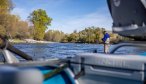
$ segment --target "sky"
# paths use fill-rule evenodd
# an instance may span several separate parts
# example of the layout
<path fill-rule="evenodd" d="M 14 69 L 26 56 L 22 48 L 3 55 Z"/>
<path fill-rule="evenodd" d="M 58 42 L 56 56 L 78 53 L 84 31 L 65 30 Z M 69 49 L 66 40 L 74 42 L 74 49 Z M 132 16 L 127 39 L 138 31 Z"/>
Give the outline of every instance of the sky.
<path fill-rule="evenodd" d="M 28 20 L 28 16 L 34 11 L 32 10 L 41 9 L 45 9 L 49 17 L 53 18 L 52 23 L 51 21 L 51 26 L 48 27 L 48 29 L 54 30 L 58 30 L 62 31 L 66 33 L 71 33 L 75 30 L 80 31 L 88 27 L 94 26 L 97 27 L 101 27 L 111 31 L 112 23 L 112 19 L 111 17 L 108 9 L 106 0 L 12 0 L 14 4 L 14 9 L 12 10 L 12 14 L 18 15 L 23 20 Z"/>

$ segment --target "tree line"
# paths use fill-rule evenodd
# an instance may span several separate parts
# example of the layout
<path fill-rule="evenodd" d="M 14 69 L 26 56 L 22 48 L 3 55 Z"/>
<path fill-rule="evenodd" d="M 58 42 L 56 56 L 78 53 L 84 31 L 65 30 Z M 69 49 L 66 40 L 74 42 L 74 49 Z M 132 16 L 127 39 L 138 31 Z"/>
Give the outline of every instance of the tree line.
<path fill-rule="evenodd" d="M 92 26 L 92 27 L 85 28 L 84 30 L 78 31 L 75 30 L 74 32 L 70 34 L 66 34 L 60 31 L 56 30 L 57 31 L 53 30 L 49 30 L 49 31 L 45 33 L 45 37 L 44 39 L 48 41 L 63 42 L 65 43 L 69 42 L 74 43 L 102 43 L 102 39 L 104 35 L 103 34 L 104 31 L 106 31 L 105 28 L 101 28 Z M 124 37 L 120 36 L 117 34 L 115 34 L 109 31 L 108 33 L 110 34 L 111 39 L 111 43 L 118 43 L 119 41 L 130 40 L 129 38 Z"/>
<path fill-rule="evenodd" d="M 13 8 L 14 7 L 12 1 L 10 0 L 0 0 L 0 35 L 5 37 L 14 38 L 20 38 L 18 39 L 28 38 L 30 36 L 28 22 L 26 21 L 22 21 L 19 16 L 11 14 L 11 11 Z"/>
<path fill-rule="evenodd" d="M 49 17 L 45 10 L 41 9 L 34 10 L 28 17 L 28 20 L 30 21 L 22 21 L 20 17 L 15 15 L 11 14 L 11 10 L 14 8 L 13 4 L 11 0 L 0 0 L 0 35 L 8 37 L 12 39 L 26 39 L 31 38 L 37 40 L 42 40 L 58 42 L 65 42 L 82 43 L 102 43 L 103 33 L 105 30 L 104 28 L 94 27 L 88 27 L 81 31 L 76 31 L 76 29 L 73 33 L 69 34 L 65 34 L 64 32 L 56 30 L 48 30 L 48 27 L 51 25 L 52 19 L 53 18 Z M 121 40 L 129 40 L 129 39 L 122 37 L 116 34 L 114 34 L 109 32 L 111 37 L 111 41 L 113 42 L 117 42 Z M 47 30 L 49 31 L 46 31 Z"/>
<path fill-rule="evenodd" d="M 52 25 L 51 24 L 52 18 L 50 18 L 47 14 L 45 10 L 41 9 L 34 10 L 28 17 L 28 20 L 30 21 L 25 21 L 21 20 L 21 18 L 19 16 L 11 14 L 11 10 L 14 8 L 13 3 L 11 0 L 0 0 L 0 35 L 10 38 L 15 39 L 21 39 L 32 38 L 36 40 L 43 40 L 45 33 L 46 29 L 47 31 L 48 26 Z M 31 26 L 29 25 L 30 23 L 31 25 Z"/>

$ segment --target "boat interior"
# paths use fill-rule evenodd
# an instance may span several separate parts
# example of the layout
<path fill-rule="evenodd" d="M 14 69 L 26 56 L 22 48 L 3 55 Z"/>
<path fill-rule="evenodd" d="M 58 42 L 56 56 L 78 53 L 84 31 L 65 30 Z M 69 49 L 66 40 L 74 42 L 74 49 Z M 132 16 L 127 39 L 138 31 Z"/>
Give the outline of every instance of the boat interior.
<path fill-rule="evenodd" d="M 74 57 L 69 57 L 65 59 L 45 59 L 40 61 L 36 60 L 35 60 L 30 56 L 25 53 L 14 47 L 6 40 L 2 39 L 3 41 L 0 52 L 1 63 L 0 72 L 0 84 L 55 84 L 146 84 L 146 49 L 142 52 L 135 54 L 136 53 L 126 54 L 121 54 L 116 53 L 120 48 L 125 47 L 127 52 L 130 48 L 127 47 L 133 47 L 146 48 L 146 44 L 144 40 L 146 40 L 146 1 L 144 0 L 107 0 L 107 1 L 111 15 L 113 19 L 113 31 L 123 36 L 134 38 L 136 40 L 140 40 L 138 41 L 128 42 L 124 42 L 117 45 L 113 48 L 109 54 L 99 53 L 80 53 L 78 54 Z M 14 55 L 17 55 L 22 58 L 25 60 L 20 60 Z"/>

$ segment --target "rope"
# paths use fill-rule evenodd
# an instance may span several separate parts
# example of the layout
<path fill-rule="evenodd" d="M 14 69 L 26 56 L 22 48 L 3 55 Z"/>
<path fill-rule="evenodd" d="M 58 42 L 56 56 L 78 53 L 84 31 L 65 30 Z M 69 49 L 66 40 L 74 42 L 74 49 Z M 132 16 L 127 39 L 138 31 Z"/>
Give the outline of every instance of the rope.
<path fill-rule="evenodd" d="M 46 80 L 58 74 L 64 70 L 64 69 L 68 67 L 68 64 L 63 64 L 63 65 L 53 70 L 52 71 L 45 74 L 44 75 L 44 80 Z"/>

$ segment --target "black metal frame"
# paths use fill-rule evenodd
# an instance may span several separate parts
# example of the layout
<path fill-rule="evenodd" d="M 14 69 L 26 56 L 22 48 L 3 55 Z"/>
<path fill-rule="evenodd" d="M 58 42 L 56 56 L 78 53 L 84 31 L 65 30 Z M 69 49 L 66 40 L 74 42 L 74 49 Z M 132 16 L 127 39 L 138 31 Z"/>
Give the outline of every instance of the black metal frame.
<path fill-rule="evenodd" d="M 111 50 L 110 54 L 114 54 L 116 50 L 117 51 L 119 48 L 127 46 L 142 47 L 145 47 L 146 49 L 146 42 L 142 41 L 132 41 L 130 42 L 124 42 L 119 44 L 114 48 Z"/>

